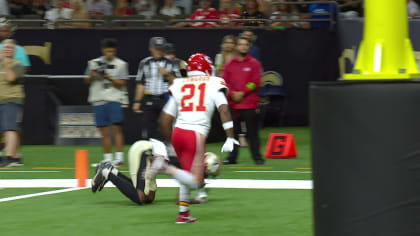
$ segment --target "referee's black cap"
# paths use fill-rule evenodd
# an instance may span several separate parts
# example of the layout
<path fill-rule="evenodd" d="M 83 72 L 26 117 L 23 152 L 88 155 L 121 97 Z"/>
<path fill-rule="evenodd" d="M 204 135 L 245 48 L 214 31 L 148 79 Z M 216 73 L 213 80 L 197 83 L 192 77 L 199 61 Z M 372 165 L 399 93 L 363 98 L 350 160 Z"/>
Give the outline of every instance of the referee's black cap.
<path fill-rule="evenodd" d="M 163 37 L 152 37 L 149 42 L 149 46 L 155 48 L 161 48 L 163 49 L 167 43 L 166 39 Z"/>

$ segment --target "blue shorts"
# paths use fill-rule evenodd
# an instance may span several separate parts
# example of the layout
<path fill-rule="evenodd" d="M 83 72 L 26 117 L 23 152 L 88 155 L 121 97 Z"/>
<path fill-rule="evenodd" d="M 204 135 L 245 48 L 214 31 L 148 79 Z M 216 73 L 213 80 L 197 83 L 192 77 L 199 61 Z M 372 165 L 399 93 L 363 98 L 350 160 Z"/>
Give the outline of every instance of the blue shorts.
<path fill-rule="evenodd" d="M 22 105 L 14 103 L 7 103 L 5 104 L 0 104 L 0 131 L 1 133 L 7 131 L 16 131 L 19 129 L 19 125 L 22 121 Z"/>
<path fill-rule="evenodd" d="M 120 103 L 116 102 L 110 102 L 103 105 L 93 106 L 93 108 L 95 115 L 96 126 L 99 127 L 104 127 L 109 126 L 113 124 L 121 124 L 123 121 L 123 110 Z"/>

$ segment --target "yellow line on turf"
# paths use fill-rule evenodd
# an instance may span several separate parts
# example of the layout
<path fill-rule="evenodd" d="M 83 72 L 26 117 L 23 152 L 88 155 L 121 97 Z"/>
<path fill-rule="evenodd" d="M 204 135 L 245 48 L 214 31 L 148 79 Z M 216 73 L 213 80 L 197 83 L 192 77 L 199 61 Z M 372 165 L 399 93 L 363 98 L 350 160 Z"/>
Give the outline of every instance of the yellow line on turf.
<path fill-rule="evenodd" d="M 0 167 L 0 170 L 5 170 L 12 169 L 10 167 Z"/>
<path fill-rule="evenodd" d="M 312 168 L 294 168 L 297 170 L 312 170 Z"/>
<path fill-rule="evenodd" d="M 76 168 L 72 167 L 35 167 L 31 169 L 40 170 L 73 170 Z"/>
<path fill-rule="evenodd" d="M 274 168 L 271 167 L 228 167 L 228 169 L 234 169 L 243 170 L 241 169 L 246 170 L 270 170 Z"/>

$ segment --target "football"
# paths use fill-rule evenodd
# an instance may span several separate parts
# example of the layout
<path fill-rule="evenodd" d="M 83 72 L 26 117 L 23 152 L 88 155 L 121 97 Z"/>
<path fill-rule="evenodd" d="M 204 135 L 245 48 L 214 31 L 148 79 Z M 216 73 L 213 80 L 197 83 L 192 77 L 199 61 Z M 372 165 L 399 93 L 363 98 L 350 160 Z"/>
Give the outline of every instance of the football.
<path fill-rule="evenodd" d="M 222 163 L 219 157 L 219 156 L 214 153 L 210 152 L 206 152 L 205 155 L 205 159 L 206 173 L 208 176 L 212 176 L 215 177 L 219 175 L 222 167 Z"/>

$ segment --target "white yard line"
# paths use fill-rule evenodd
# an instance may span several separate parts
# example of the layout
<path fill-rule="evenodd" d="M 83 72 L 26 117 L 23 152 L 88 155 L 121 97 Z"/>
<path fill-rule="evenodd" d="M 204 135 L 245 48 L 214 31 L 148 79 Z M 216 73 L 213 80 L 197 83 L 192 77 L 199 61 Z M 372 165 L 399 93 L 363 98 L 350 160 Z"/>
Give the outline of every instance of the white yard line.
<path fill-rule="evenodd" d="M 235 171 L 233 172 L 244 173 L 306 173 L 304 174 L 308 173 L 312 173 L 312 171 L 267 171 L 263 170 L 259 171 L 260 170 L 256 171 Z"/>
<path fill-rule="evenodd" d="M 205 182 L 207 182 L 206 188 L 232 188 L 255 189 L 312 189 L 312 180 L 264 180 L 242 179 L 210 179 Z M 77 179 L 2 179 L 0 182 L 0 188 L 72 188 L 77 187 Z M 172 179 L 157 179 L 157 185 L 160 187 L 177 187 L 179 186 L 177 181 Z M 110 181 L 104 187 L 115 187 Z M 91 181 L 89 178 L 86 182 L 87 186 L 90 186 Z"/>
<path fill-rule="evenodd" d="M 86 188 L 69 188 L 67 189 L 58 190 L 43 192 L 31 194 L 22 195 L 10 197 L 0 199 L 0 202 L 5 202 L 9 201 L 22 199 L 35 197 L 40 196 L 49 195 L 54 194 L 67 192 L 79 190 L 84 189 Z"/>

